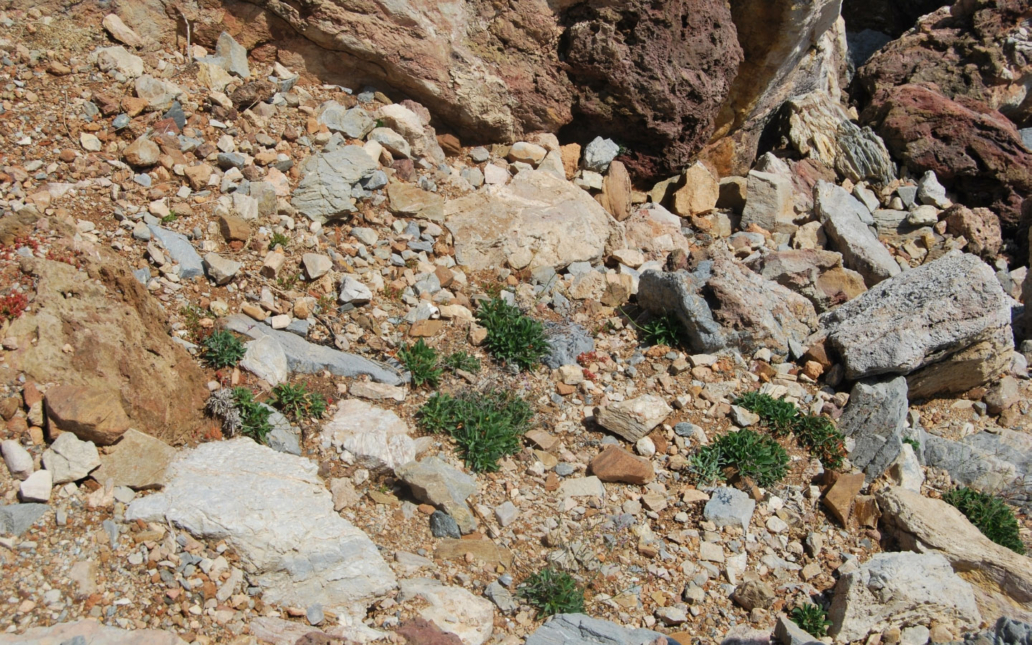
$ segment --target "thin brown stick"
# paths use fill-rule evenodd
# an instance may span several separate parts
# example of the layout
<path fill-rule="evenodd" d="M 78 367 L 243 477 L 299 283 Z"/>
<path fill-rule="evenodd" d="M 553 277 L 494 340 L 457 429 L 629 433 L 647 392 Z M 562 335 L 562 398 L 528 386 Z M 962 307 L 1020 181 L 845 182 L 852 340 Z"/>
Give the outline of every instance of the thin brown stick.
<path fill-rule="evenodd" d="M 174 6 L 183 19 L 186 28 L 187 48 L 186 46 L 187 69 L 191 68 L 194 62 L 192 56 L 191 28 L 189 20 L 181 7 L 178 4 Z"/>

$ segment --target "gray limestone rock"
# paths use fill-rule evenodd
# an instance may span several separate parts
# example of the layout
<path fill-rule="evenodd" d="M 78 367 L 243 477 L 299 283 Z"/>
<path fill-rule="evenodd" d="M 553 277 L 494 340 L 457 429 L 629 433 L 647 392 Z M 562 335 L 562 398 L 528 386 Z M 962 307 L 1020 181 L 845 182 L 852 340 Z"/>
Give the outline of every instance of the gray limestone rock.
<path fill-rule="evenodd" d="M 352 189 L 361 179 L 377 170 L 377 165 L 361 147 L 350 145 L 309 157 L 300 167 L 302 178 L 293 194 L 291 203 L 300 212 L 311 220 L 323 223 L 354 211 Z"/>
<path fill-rule="evenodd" d="M 847 378 L 854 380 L 882 374 L 907 374 L 995 336 L 1003 329 L 1009 330 L 1011 315 L 1010 305 L 992 269 L 976 256 L 953 252 L 922 266 L 880 283 L 865 293 L 821 317 L 821 330 L 831 348 L 842 358 Z"/>
<path fill-rule="evenodd" d="M 581 326 L 574 323 L 565 324 L 553 323 L 545 323 L 545 331 L 550 348 L 549 352 L 541 361 L 551 369 L 557 369 L 563 365 L 575 365 L 580 354 L 593 351 L 595 346 L 593 337 Z"/>
<path fill-rule="evenodd" d="M 814 190 L 815 211 L 819 216 L 824 229 L 835 249 L 842 254 L 844 266 L 861 274 L 869 288 L 900 273 L 901 269 L 887 249 L 867 227 L 875 223 L 870 211 L 859 201 L 842 188 L 831 183 L 819 181 Z"/>
<path fill-rule="evenodd" d="M 606 620 L 590 617 L 583 614 L 557 614 L 529 636 L 526 641 L 526 645 L 650 645 L 658 639 L 667 639 L 662 634 L 649 630 L 628 628 Z"/>
<path fill-rule="evenodd" d="M 204 61 L 217 65 L 231 74 L 241 78 L 249 78 L 250 75 L 246 49 L 234 40 L 231 35 L 226 32 L 221 32 L 216 44 L 216 54 L 205 58 Z"/>
<path fill-rule="evenodd" d="M 225 540 L 255 572 L 251 577 L 269 603 L 307 607 L 317 603 L 334 612 L 363 615 L 368 605 L 396 586 L 395 577 L 371 539 L 337 513 L 316 465 L 307 459 L 279 453 L 246 437 L 209 443 L 181 452 L 169 467 L 167 487 L 160 493 L 134 500 L 126 511 L 126 521 L 170 522 L 199 538 Z"/>
<path fill-rule="evenodd" d="M 611 163 L 619 153 L 619 145 L 610 139 L 604 139 L 600 137 L 596 137 L 585 148 L 583 153 L 582 164 L 585 169 L 600 173 L 605 173 Z"/>
<path fill-rule="evenodd" d="M 365 109 L 358 107 L 348 109 L 333 101 L 329 101 L 323 107 L 319 118 L 319 122 L 326 125 L 331 132 L 339 132 L 352 139 L 363 139 L 375 128 L 375 122 Z"/>
<path fill-rule="evenodd" d="M 24 503 L 0 506 L 0 535 L 8 535 L 19 536 L 31 527 L 50 508 L 47 504 Z"/>
<path fill-rule="evenodd" d="M 81 480 L 88 476 L 90 472 L 102 464 L 95 444 L 91 441 L 83 441 L 70 432 L 62 432 L 45 452 L 42 457 L 43 466 L 52 473 L 54 485 Z"/>
<path fill-rule="evenodd" d="M 337 376 L 354 377 L 367 374 L 375 381 L 392 385 L 399 385 L 407 381 L 407 374 L 390 367 L 353 354 L 342 352 L 323 345 L 315 345 L 292 333 L 272 329 L 244 315 L 238 314 L 225 318 L 225 328 L 255 339 L 270 336 L 280 344 L 286 354 L 289 369 L 294 373 L 313 374 L 326 370 Z"/>
<path fill-rule="evenodd" d="M 204 275 L 204 266 L 201 258 L 187 238 L 180 234 L 153 224 L 148 226 L 151 236 L 159 240 L 174 262 L 180 265 L 179 277 L 187 280 Z"/>
<path fill-rule="evenodd" d="M 905 377 L 898 376 L 893 378 L 857 382 L 852 389 L 848 403 L 839 422 L 839 428 L 845 436 L 853 439 L 854 447 L 849 456 L 853 464 L 864 471 L 867 482 L 881 475 L 898 457 L 902 448 L 903 431 L 908 409 L 907 384 Z"/>
<path fill-rule="evenodd" d="M 737 525 L 747 532 L 757 503 L 744 492 L 733 488 L 722 487 L 714 490 L 704 508 L 704 515 L 705 519 L 714 523 L 719 527 Z"/>
<path fill-rule="evenodd" d="M 458 470 L 436 456 L 432 456 L 420 461 L 413 461 L 395 468 L 395 474 L 411 487 L 414 497 L 418 500 L 441 508 L 454 518 L 463 532 L 468 533 L 476 529 L 477 522 L 464 500 L 477 491 L 475 478 Z"/>

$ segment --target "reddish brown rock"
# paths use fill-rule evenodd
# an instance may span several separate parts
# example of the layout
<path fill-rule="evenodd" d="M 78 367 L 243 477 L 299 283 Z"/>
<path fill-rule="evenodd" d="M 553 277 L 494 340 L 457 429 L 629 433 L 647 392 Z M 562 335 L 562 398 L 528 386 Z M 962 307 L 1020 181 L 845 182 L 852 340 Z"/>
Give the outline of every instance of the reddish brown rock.
<path fill-rule="evenodd" d="M 601 480 L 607 482 L 619 482 L 638 485 L 643 485 L 651 482 L 655 475 L 651 462 L 635 456 L 616 446 L 609 446 L 592 460 L 589 465 L 590 472 Z"/>
<path fill-rule="evenodd" d="M 439 134 L 437 138 L 438 143 L 446 155 L 450 157 L 462 155 L 462 146 L 460 140 L 455 135 L 449 134 Z"/>
<path fill-rule="evenodd" d="M 993 212 L 985 208 L 970 209 L 962 205 L 957 204 L 948 209 L 941 217 L 945 219 L 947 226 L 947 232 L 956 236 L 964 236 L 968 241 L 967 250 L 982 257 L 988 261 L 994 259 L 1002 245 L 1002 235 L 999 220 Z"/>
<path fill-rule="evenodd" d="M 998 112 L 988 109 L 985 105 L 964 97 L 952 101 L 932 86 L 910 84 L 880 91 L 861 116 L 862 122 L 871 126 L 883 139 L 890 152 L 904 163 L 915 176 L 931 169 L 943 185 L 955 191 L 963 202 L 971 206 L 985 206 L 998 213 L 1005 233 L 1012 234 L 1018 229 L 1022 201 L 1032 193 L 1032 152 L 1025 148 L 1014 125 Z"/>
<path fill-rule="evenodd" d="M 414 618 L 401 625 L 394 633 L 405 639 L 406 645 L 462 645 L 461 639 L 454 633 L 442 631 L 434 622 L 419 618 Z"/>
<path fill-rule="evenodd" d="M 45 398 L 46 412 L 52 435 L 54 430 L 72 433 L 84 441 L 91 441 L 98 445 L 110 445 L 116 443 L 129 428 L 130 422 L 117 395 L 111 391 L 85 386 L 63 385 L 49 389 Z"/>

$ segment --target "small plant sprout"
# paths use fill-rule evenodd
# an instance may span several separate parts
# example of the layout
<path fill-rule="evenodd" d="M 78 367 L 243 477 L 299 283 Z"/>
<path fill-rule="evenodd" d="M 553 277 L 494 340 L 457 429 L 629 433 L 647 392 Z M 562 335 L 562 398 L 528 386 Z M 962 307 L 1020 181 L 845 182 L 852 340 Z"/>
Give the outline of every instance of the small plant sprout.
<path fill-rule="evenodd" d="M 414 345 L 404 347 L 398 351 L 398 357 L 405 365 L 411 374 L 414 387 L 420 387 L 424 384 L 437 388 L 442 371 L 438 366 L 438 352 L 426 344 L 423 339 L 419 339 Z"/>
<path fill-rule="evenodd" d="M 806 603 L 794 608 L 789 617 L 802 629 L 815 638 L 822 638 L 827 634 L 827 630 L 831 623 L 827 618 L 827 613 L 825 609 L 818 605 L 810 603 Z"/>
<path fill-rule="evenodd" d="M 570 574 L 551 567 L 547 567 L 529 577 L 521 586 L 518 594 L 538 610 L 538 618 L 545 618 L 556 614 L 571 613 L 584 613 L 584 591 Z"/>
<path fill-rule="evenodd" d="M 422 424 L 427 430 L 436 433 L 447 433 L 455 440 L 461 457 L 470 469 L 476 472 L 492 472 L 498 470 L 498 461 L 505 456 L 515 454 L 521 449 L 523 436 L 528 429 L 533 412 L 530 406 L 520 398 L 511 394 L 494 391 L 481 392 L 468 392 L 457 397 L 436 393 L 420 408 L 419 417 Z"/>
<path fill-rule="evenodd" d="M 222 369 L 235 366 L 243 357 L 246 351 L 242 343 L 230 332 L 226 330 L 218 330 L 209 335 L 204 341 L 204 357 L 211 367 L 218 369 Z"/>
<path fill-rule="evenodd" d="M 550 348 L 542 323 L 524 314 L 518 307 L 509 304 L 501 298 L 496 298 L 482 305 L 477 313 L 478 321 L 487 329 L 487 337 L 484 344 L 494 357 L 505 364 L 512 364 L 523 370 L 531 370 L 549 352 Z"/>
<path fill-rule="evenodd" d="M 956 507 L 990 540 L 1019 554 L 1025 554 L 1025 546 L 1021 539 L 1017 520 L 1011 508 L 1000 498 L 965 487 L 949 491 L 943 495 L 943 500 Z"/>
<path fill-rule="evenodd" d="M 306 418 L 321 418 L 326 411 L 326 400 L 321 394 L 308 391 L 305 384 L 281 384 L 273 387 L 271 404 L 278 409 L 295 420 L 300 420 Z"/>

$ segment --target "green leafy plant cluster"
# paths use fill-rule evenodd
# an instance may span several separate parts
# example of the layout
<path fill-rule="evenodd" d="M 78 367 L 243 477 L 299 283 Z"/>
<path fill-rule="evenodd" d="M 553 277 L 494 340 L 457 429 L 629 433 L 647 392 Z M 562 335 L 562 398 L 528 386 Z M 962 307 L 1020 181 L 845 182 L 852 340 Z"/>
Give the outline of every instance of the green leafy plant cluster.
<path fill-rule="evenodd" d="M 233 389 L 233 399 L 240 418 L 237 430 L 240 434 L 247 436 L 262 444 L 266 444 L 268 434 L 273 430 L 269 419 L 272 413 L 269 408 L 254 400 L 253 393 L 245 388 L 239 387 Z"/>
<path fill-rule="evenodd" d="M 1019 554 L 1025 554 L 1025 547 L 1020 537 L 1018 522 L 1011 508 L 1000 498 L 964 487 L 947 492 L 943 496 L 943 500 L 957 508 L 990 540 Z"/>
<path fill-rule="evenodd" d="M 646 345 L 651 346 L 661 345 L 671 347 L 678 347 L 681 343 L 681 328 L 680 323 L 674 315 L 668 314 L 662 316 L 654 317 L 642 324 L 631 323 L 637 328 L 640 338 Z"/>
<path fill-rule="evenodd" d="M 475 373 L 479 372 L 481 368 L 481 364 L 480 359 L 473 355 L 463 351 L 459 351 L 451 354 L 446 358 L 444 362 L 446 366 L 454 371 L 462 370 L 466 372 Z"/>
<path fill-rule="evenodd" d="M 816 638 L 820 638 L 826 635 L 831 622 L 827 617 L 827 611 L 822 607 L 818 605 L 810 603 L 805 603 L 793 609 L 790 615 L 791 619 L 802 629 Z"/>
<path fill-rule="evenodd" d="M 844 437 L 829 418 L 823 416 L 807 414 L 800 414 L 793 404 L 755 391 L 743 393 L 733 403 L 759 415 L 763 424 L 778 438 L 794 434 L 799 443 L 808 449 L 811 455 L 821 460 L 825 467 L 832 469 L 841 468 L 846 454 Z"/>
<path fill-rule="evenodd" d="M 521 586 L 519 595 L 538 610 L 538 619 L 558 614 L 569 613 L 584 613 L 584 592 L 573 577 L 568 573 L 548 567 L 529 577 Z"/>
<path fill-rule="evenodd" d="M 449 434 L 457 443 L 460 455 L 469 468 L 476 472 L 492 472 L 498 470 L 498 461 L 505 456 L 517 453 L 520 449 L 522 437 L 528 429 L 534 411 L 527 403 L 517 396 L 496 391 L 468 392 L 455 397 L 439 393 L 433 395 L 420 409 L 419 416 L 422 425 L 431 432 Z"/>
<path fill-rule="evenodd" d="M 787 474 L 789 458 L 784 448 L 768 435 L 746 428 L 741 430 L 728 433 L 720 437 L 710 445 L 703 446 L 692 456 L 691 466 L 701 481 L 716 481 L 724 479 L 724 472 L 728 467 L 736 470 L 742 476 L 751 478 L 761 486 L 769 486 L 779 481 Z"/>
<path fill-rule="evenodd" d="M 522 369 L 531 370 L 550 349 L 542 323 L 523 313 L 518 307 L 511 305 L 498 297 L 481 306 L 477 314 L 480 323 L 487 331 L 485 346 L 497 359 L 506 364 L 513 364 Z"/>
<path fill-rule="evenodd" d="M 405 365 L 412 376 L 413 384 L 417 387 L 421 387 L 424 383 L 436 388 L 443 370 L 438 367 L 438 352 L 426 344 L 423 339 L 419 339 L 415 344 L 403 347 L 398 352 L 398 357 Z"/>
<path fill-rule="evenodd" d="M 280 245 L 284 249 L 288 248 L 290 242 L 290 238 L 284 234 L 280 233 L 274 233 L 271 238 L 269 248 L 273 249 Z"/>
<path fill-rule="evenodd" d="M 221 369 L 235 366 L 243 357 L 246 351 L 240 340 L 230 332 L 226 330 L 218 330 L 209 335 L 204 341 L 204 358 L 212 368 Z"/>
<path fill-rule="evenodd" d="M 293 385 L 284 383 L 273 387 L 271 405 L 296 420 L 307 418 L 321 418 L 326 410 L 326 400 L 323 395 L 315 392 L 310 392 L 305 384 Z"/>

